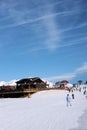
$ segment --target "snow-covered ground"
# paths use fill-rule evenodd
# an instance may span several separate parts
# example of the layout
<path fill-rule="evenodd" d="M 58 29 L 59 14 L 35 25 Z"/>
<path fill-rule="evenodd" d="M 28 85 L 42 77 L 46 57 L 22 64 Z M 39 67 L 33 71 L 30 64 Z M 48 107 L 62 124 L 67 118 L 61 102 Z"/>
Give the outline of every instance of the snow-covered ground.
<path fill-rule="evenodd" d="M 73 130 L 79 127 L 79 120 L 82 115 L 87 108 L 87 100 L 83 94 L 77 91 L 73 93 L 75 94 L 75 100 L 72 100 L 72 106 L 67 107 L 66 104 L 66 98 L 67 92 L 64 90 L 49 90 L 47 91 L 43 91 L 32 95 L 31 98 L 11 98 L 3 99 L 5 98 L 0 99 L 0 130 L 71 130 L 69 129 Z M 85 130 L 83 125 L 83 129 L 80 130 Z M 85 123 L 83 122 L 81 123 L 84 123 L 80 125 L 82 125 Z M 79 130 L 81 129 L 77 129 Z M 86 117 L 87 119 L 87 116 Z"/>

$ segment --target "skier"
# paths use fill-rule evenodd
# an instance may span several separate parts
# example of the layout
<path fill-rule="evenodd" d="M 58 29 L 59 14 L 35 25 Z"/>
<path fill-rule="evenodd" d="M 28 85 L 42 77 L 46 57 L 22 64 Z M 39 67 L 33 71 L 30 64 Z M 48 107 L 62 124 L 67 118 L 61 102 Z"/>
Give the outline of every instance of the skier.
<path fill-rule="evenodd" d="M 74 93 L 72 93 L 72 99 L 74 99 Z"/>
<path fill-rule="evenodd" d="M 71 98 L 68 93 L 66 97 L 67 105 L 67 106 L 71 106 Z"/>

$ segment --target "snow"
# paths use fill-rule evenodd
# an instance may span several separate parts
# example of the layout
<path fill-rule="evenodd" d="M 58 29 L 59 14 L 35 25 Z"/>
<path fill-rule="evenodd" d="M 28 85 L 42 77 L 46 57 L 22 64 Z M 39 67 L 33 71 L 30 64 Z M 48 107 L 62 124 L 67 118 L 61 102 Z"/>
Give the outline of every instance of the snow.
<path fill-rule="evenodd" d="M 16 86 L 17 84 L 15 83 L 19 80 L 10 80 L 12 81 L 8 82 L 8 85 L 12 86 Z"/>
<path fill-rule="evenodd" d="M 70 130 L 70 129 L 74 130 L 74 129 L 79 127 L 79 123 L 78 121 L 80 117 L 84 114 L 84 112 L 87 108 L 87 100 L 83 94 L 82 92 L 76 91 L 74 92 L 75 96 L 75 99 L 71 101 L 72 105 L 72 106 L 67 107 L 66 104 L 66 96 L 68 92 L 65 90 L 46 90 L 48 91 L 44 91 L 38 92 L 32 95 L 31 98 L 25 97 L 27 98 L 1 98 L 0 101 L 0 130 Z M 70 97 L 72 93 L 70 91 Z M 84 128 L 82 129 L 84 130 Z M 87 116 L 86 117 L 87 119 Z"/>
<path fill-rule="evenodd" d="M 0 81 L 0 86 L 4 86 L 8 85 L 7 82 L 3 81 Z"/>
<path fill-rule="evenodd" d="M 49 85 L 49 86 L 46 87 L 53 88 L 55 83 L 49 81 L 44 79 L 41 79 Z"/>
<path fill-rule="evenodd" d="M 12 86 L 16 86 L 16 82 L 19 80 L 12 80 L 8 82 L 2 81 L 0 81 L 0 86 L 5 86 L 9 85 Z"/>
<path fill-rule="evenodd" d="M 52 88 L 53 88 L 54 85 L 55 84 L 49 81 L 47 81 L 47 85 L 48 84 L 50 85 L 47 87 Z"/>
<path fill-rule="evenodd" d="M 71 88 L 73 87 L 73 84 L 69 83 L 67 83 L 66 87 Z"/>

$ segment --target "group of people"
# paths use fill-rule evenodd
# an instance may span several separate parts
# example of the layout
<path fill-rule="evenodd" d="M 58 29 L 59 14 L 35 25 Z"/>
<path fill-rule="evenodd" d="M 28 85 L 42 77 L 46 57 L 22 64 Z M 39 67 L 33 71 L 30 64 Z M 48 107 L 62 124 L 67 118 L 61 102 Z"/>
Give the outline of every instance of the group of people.
<path fill-rule="evenodd" d="M 69 92 L 66 97 L 67 106 L 72 106 L 71 102 L 71 98 L 73 100 L 75 97 L 73 91 L 76 91 L 74 90 L 81 92 L 84 96 L 85 94 L 86 100 L 87 98 L 87 87 L 81 87 L 83 88 L 79 87 L 77 88 L 71 89 L 67 92 Z"/>

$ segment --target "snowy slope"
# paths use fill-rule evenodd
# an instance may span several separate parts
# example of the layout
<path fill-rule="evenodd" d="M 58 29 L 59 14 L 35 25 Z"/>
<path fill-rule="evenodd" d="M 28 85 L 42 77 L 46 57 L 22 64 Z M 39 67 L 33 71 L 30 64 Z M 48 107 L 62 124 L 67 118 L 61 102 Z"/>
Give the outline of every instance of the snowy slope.
<path fill-rule="evenodd" d="M 62 91 L 58 90 L 51 90 L 47 91 L 44 91 L 33 94 L 31 98 L 16 98 L 12 99 L 10 98 L 4 99 L 0 99 L 0 130 L 68 130 L 71 128 L 79 127 L 78 126 L 78 121 L 79 117 L 83 114 L 84 111 L 87 107 L 87 100 L 82 93 L 76 91 L 75 94 L 75 100 L 72 100 L 72 105 L 71 107 L 67 107 L 66 104 L 66 96 L 67 92 L 63 90 Z"/>

